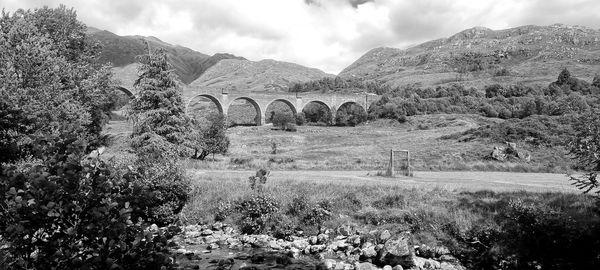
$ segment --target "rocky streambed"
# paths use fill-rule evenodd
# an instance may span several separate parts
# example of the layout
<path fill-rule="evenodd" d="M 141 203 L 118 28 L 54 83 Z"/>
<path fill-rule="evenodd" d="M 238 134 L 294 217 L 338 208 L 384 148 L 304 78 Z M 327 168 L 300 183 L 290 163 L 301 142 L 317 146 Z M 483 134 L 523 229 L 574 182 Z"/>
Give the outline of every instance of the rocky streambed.
<path fill-rule="evenodd" d="M 358 270 L 375 269 L 395 270 L 402 269 L 433 269 L 460 270 L 465 269 L 456 258 L 451 255 L 447 248 L 443 247 L 416 246 L 412 244 L 412 235 L 407 232 L 393 235 L 387 230 L 365 232 L 345 226 L 332 230 L 324 229 L 317 235 L 302 237 L 293 236 L 286 240 L 278 239 L 268 235 L 248 235 L 238 233 L 232 226 L 218 222 L 211 225 L 191 225 L 168 229 L 180 232 L 172 240 L 171 247 L 177 262 L 182 269 L 341 269 L 354 269 Z M 163 231 L 165 228 L 154 228 Z"/>

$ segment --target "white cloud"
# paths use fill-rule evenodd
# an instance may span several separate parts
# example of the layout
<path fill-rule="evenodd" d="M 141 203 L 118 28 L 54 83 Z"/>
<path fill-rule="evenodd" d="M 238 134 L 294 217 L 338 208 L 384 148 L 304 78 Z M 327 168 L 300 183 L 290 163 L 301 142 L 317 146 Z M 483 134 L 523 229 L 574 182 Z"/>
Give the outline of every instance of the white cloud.
<path fill-rule="evenodd" d="M 111 31 L 121 35 L 151 35 L 170 43 L 186 46 L 207 54 L 228 52 L 254 60 L 269 58 L 315 67 L 336 74 L 370 49 L 382 46 L 403 47 L 429 40 L 449 36 L 459 31 L 475 26 L 483 26 L 495 29 L 500 29 L 528 24 L 546 25 L 555 23 L 578 24 L 600 29 L 600 1 L 594 0 L 506 0 L 502 1 L 466 0 L 261 0 L 180 0 L 170 1 L 148 0 L 90 0 L 86 1 L 68 0 L 3 0 L 1 5 L 9 11 L 19 8 L 33 8 L 45 5 L 53 7 L 62 3 L 77 10 L 80 20 L 91 26 Z"/>

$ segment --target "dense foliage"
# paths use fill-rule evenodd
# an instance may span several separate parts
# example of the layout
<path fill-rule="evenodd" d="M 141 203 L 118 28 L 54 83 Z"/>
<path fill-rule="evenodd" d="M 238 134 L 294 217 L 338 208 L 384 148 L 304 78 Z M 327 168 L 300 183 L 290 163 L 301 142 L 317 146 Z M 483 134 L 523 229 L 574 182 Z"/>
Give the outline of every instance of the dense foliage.
<path fill-rule="evenodd" d="M 12 14 L 3 12 L 0 22 L 0 68 L 1 124 L 0 137 L 1 163 L 29 157 L 39 158 L 39 153 L 33 151 L 34 136 L 41 139 L 46 134 L 58 132 L 68 128 L 90 141 L 93 146 L 100 143 L 100 130 L 107 121 L 113 104 L 113 85 L 109 68 L 101 66 L 96 63 L 97 46 L 86 38 L 85 26 L 76 20 L 75 11 L 61 7 L 56 9 L 45 8 L 32 11 L 20 10 Z"/>
<path fill-rule="evenodd" d="M 20 10 L 11 15 L 4 12 L 0 21 L 0 79 L 0 89 L 3 98 L 0 102 L 0 148 L 3 152 L 0 167 L 0 234 L 6 246 L 2 247 L 2 262 L 10 269 L 159 269 L 172 266 L 172 261 L 167 252 L 167 236 L 164 231 L 149 230 L 151 223 L 166 225 L 173 222 L 187 199 L 185 177 L 174 162 L 156 159 L 151 155 L 143 155 L 133 164 L 116 164 L 104 162 L 100 157 L 103 151 L 100 133 L 114 104 L 113 82 L 108 67 L 96 65 L 97 47 L 87 39 L 85 26 L 77 21 L 75 12 L 62 6 L 55 9 L 45 8 L 28 11 Z"/>
<path fill-rule="evenodd" d="M 191 132 L 188 136 L 188 143 L 190 148 L 194 150 L 192 158 L 203 160 L 210 154 L 223 154 L 227 153 L 230 143 L 229 139 L 226 135 L 227 124 L 224 116 L 220 114 L 212 114 L 204 119 L 193 119 L 191 123 L 193 128 Z"/>
<path fill-rule="evenodd" d="M 337 109 L 335 120 L 335 124 L 339 126 L 355 126 L 367 120 L 367 112 L 359 105 L 355 103 L 345 103 Z"/>
<path fill-rule="evenodd" d="M 304 116 L 304 118 L 307 123 L 311 123 L 319 125 L 327 125 L 331 124 L 332 120 L 332 114 L 330 110 L 327 105 L 321 103 L 315 102 L 311 102 L 304 107 L 302 112 Z"/>
<path fill-rule="evenodd" d="M 291 131 L 295 131 L 296 129 L 295 125 L 297 121 L 297 119 L 295 119 L 293 115 L 285 113 L 275 113 L 272 118 L 272 122 L 274 126 L 278 127 L 282 130 Z"/>

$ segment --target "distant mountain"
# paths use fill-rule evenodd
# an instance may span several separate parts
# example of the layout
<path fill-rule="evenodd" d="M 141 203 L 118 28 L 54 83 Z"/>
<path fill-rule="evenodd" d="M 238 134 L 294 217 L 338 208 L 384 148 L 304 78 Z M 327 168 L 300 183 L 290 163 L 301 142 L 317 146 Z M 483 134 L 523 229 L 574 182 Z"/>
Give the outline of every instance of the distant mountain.
<path fill-rule="evenodd" d="M 309 81 L 333 76 L 318 69 L 305 67 L 297 64 L 272 60 L 251 61 L 247 60 L 231 59 L 226 59 L 220 61 L 209 69 L 187 87 L 191 90 L 204 89 L 211 90 L 226 89 L 230 91 L 286 91 L 293 83 Z"/>
<path fill-rule="evenodd" d="M 92 27 L 88 27 L 88 33 L 90 37 L 98 41 L 102 46 L 100 61 L 114 64 L 116 77 L 121 80 L 124 86 L 132 86 L 134 81 L 137 76 L 137 65 L 135 60 L 135 56 L 145 53 L 146 47 L 145 40 L 151 48 L 161 48 L 165 49 L 168 55 L 169 61 L 173 67 L 179 79 L 185 84 L 192 82 L 213 65 L 223 59 L 245 59 L 229 54 L 216 54 L 212 56 L 207 55 L 182 46 L 174 45 L 164 42 L 155 37 L 131 36 L 120 36 L 105 30 L 101 30 Z"/>
<path fill-rule="evenodd" d="M 387 48 L 377 48 L 368 52 L 342 71 L 339 76 L 381 81 L 392 86 L 412 84 L 419 86 L 432 86 L 459 81 L 468 86 L 480 86 L 493 83 L 518 83 L 546 85 L 555 80 L 562 68 L 566 67 L 579 78 L 589 79 L 600 72 L 600 31 L 584 27 L 555 24 L 550 26 L 525 26 L 495 31 L 487 28 L 477 27 L 465 30 L 450 37 L 431 41 L 407 49 Z"/>

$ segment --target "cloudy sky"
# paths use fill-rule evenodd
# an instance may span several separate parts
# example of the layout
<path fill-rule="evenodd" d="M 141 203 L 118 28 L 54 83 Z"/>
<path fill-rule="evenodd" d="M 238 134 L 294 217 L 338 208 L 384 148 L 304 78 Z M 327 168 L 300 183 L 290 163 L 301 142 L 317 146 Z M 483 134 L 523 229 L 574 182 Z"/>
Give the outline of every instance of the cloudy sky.
<path fill-rule="evenodd" d="M 503 29 L 527 24 L 546 25 L 557 23 L 587 26 L 596 29 L 600 29 L 600 0 L 368 0 L 142 0 L 0 0 L 0 7 L 12 12 L 18 8 L 54 7 L 62 3 L 77 10 L 79 18 L 88 25 L 113 32 L 120 35 L 137 35 L 154 36 L 169 43 L 182 45 L 207 54 L 226 52 L 246 57 L 251 60 L 272 59 L 298 63 L 336 74 L 370 49 L 382 46 L 402 48 L 429 40 L 450 36 L 459 31 L 476 26 L 483 26 L 494 29 Z"/>

